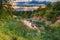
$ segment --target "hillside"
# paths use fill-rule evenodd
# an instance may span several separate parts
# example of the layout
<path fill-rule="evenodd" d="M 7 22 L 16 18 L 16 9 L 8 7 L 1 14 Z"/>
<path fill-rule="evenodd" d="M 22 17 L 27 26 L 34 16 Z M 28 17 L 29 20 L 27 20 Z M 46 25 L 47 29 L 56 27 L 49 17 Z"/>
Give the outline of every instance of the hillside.
<path fill-rule="evenodd" d="M 46 5 L 46 7 L 44 8 L 39 7 L 37 10 L 31 11 L 16 11 L 13 9 L 11 3 L 10 5 L 8 0 L 6 1 L 7 0 L 3 0 L 1 1 L 0 2 L 0 40 L 60 40 L 60 2 L 55 2 L 57 3 L 53 5 L 51 4 Z M 8 4 L 8 5 L 7 6 L 7 4 Z"/>

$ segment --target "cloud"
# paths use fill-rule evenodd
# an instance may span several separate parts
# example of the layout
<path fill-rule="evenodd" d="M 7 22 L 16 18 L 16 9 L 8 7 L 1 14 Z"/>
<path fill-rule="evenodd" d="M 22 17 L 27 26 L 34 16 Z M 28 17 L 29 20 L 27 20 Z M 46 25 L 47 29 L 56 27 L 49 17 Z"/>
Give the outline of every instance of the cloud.
<path fill-rule="evenodd" d="M 33 0 L 15 0 L 15 2 L 26 2 L 33 1 Z M 35 1 L 49 1 L 53 2 L 60 1 L 60 0 L 34 0 Z"/>
<path fill-rule="evenodd" d="M 47 1 L 56 2 L 56 1 L 60 1 L 60 0 L 45 0 Z"/>
<path fill-rule="evenodd" d="M 40 1 L 47 1 L 45 0 L 37 0 Z"/>
<path fill-rule="evenodd" d="M 17 0 L 14 2 L 28 2 L 33 0 Z"/>

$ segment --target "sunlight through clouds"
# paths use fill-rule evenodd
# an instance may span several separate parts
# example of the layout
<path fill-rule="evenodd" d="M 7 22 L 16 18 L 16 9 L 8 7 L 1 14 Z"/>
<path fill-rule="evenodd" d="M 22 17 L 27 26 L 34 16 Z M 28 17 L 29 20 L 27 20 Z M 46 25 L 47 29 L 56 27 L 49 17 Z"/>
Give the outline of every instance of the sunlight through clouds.
<path fill-rule="evenodd" d="M 15 2 L 26 2 L 33 1 L 33 0 L 15 0 Z M 34 0 L 35 1 L 49 1 L 53 2 L 60 1 L 60 0 Z"/>
<path fill-rule="evenodd" d="M 56 1 L 60 1 L 60 0 L 45 0 L 47 1 L 56 2 Z"/>
<path fill-rule="evenodd" d="M 14 2 L 28 2 L 33 0 L 17 0 Z"/>

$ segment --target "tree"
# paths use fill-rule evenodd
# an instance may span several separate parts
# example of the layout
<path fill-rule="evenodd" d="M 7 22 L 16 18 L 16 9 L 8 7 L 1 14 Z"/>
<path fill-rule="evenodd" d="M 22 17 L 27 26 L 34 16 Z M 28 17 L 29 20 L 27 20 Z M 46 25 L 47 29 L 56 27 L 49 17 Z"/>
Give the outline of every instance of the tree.
<path fill-rule="evenodd" d="M 53 8 L 55 11 L 60 11 L 60 0 L 58 3 L 57 1 Z"/>
<path fill-rule="evenodd" d="M 3 18 L 8 19 L 10 18 L 11 15 L 12 17 L 12 9 L 13 9 L 11 4 L 10 3 L 9 4 L 10 0 L 0 0 L 0 9 L 1 7 L 0 12 L 0 18 L 1 18 L 5 19 Z"/>

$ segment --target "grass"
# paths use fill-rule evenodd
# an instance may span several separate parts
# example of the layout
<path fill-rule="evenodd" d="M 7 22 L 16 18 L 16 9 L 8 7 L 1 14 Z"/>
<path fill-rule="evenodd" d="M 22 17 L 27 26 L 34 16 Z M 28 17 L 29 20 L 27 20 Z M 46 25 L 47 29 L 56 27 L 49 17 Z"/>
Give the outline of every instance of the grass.
<path fill-rule="evenodd" d="M 13 19 L 9 20 L 0 20 L 0 24 L 1 22 L 0 27 L 0 31 L 3 31 L 1 32 L 0 32 L 2 37 L 2 39 L 0 36 L 1 40 L 33 40 L 41 39 L 37 37 L 39 36 L 36 34 L 38 34 L 37 30 L 33 30 L 26 27 L 21 21 L 17 21 L 17 19 Z M 19 19 L 18 18 L 18 20 L 19 20 Z M 8 38 L 9 39 L 7 39 L 7 38 Z"/>
<path fill-rule="evenodd" d="M 23 23 L 20 21 L 20 19 L 17 18 L 14 19 L 14 18 L 10 20 L 0 20 L 0 40 L 55 40 L 57 36 L 58 36 L 58 39 L 60 36 L 58 36 L 59 35 L 59 30 L 57 35 L 55 34 L 57 31 L 53 31 L 52 29 L 51 31 L 55 32 L 55 33 L 49 32 L 50 29 L 48 29 L 48 30 L 47 29 L 42 31 L 41 30 L 36 30 L 36 29 L 34 30 L 33 29 L 29 29 L 27 26 L 24 25 Z M 40 23 L 41 25 L 44 25 L 43 23 Z M 47 31 L 46 30 L 47 30 Z M 47 31 L 48 31 L 48 32 Z M 56 36 L 55 36 L 56 35 Z"/>

